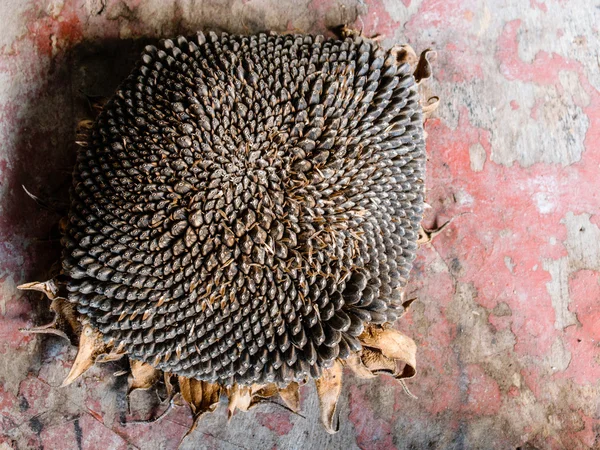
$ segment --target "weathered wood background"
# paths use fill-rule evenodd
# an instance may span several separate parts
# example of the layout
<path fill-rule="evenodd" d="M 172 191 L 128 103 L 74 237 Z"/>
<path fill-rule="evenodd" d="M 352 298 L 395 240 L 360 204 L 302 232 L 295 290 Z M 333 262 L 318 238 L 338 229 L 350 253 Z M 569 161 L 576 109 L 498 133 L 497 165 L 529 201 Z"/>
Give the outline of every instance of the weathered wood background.
<path fill-rule="evenodd" d="M 1 0 L 0 13 L 0 449 L 152 449 L 175 448 L 192 422 L 187 407 L 179 407 L 157 424 L 120 426 L 121 417 L 147 417 L 157 406 L 153 392 L 135 392 L 130 415 L 126 412 L 125 377 L 113 378 L 120 364 L 97 366 L 72 387 L 59 388 L 76 351 L 64 341 L 19 333 L 19 328 L 44 323 L 48 303 L 34 295 L 22 295 L 15 285 L 43 277 L 59 254 L 55 213 L 41 210 L 21 189 L 22 183 L 43 198 L 65 198 L 74 157 L 74 127 L 87 113 L 86 96 L 109 96 L 147 40 L 209 29 L 240 33 L 263 31 L 326 33 L 329 26 L 347 24 L 369 36 L 380 34 L 385 44 L 409 43 L 418 51 L 430 47 L 438 50 L 430 92 L 443 98 L 438 112 L 428 123 L 428 226 L 454 219 L 434 241 L 421 249 L 410 289 L 419 300 L 399 327 L 418 341 L 419 374 L 408 386 L 420 399 L 411 400 L 393 380 L 360 381 L 348 376 L 343 395 L 340 433 L 330 437 L 319 427 L 314 387 L 303 387 L 303 418 L 270 404 L 233 417 L 228 425 L 224 408 L 206 418 L 180 448 L 269 449 L 339 448 L 344 449 L 600 449 L 600 234 L 598 213 L 600 182 L 600 3 L 595 0 L 511 0 L 507 1 L 399 0 Z"/>

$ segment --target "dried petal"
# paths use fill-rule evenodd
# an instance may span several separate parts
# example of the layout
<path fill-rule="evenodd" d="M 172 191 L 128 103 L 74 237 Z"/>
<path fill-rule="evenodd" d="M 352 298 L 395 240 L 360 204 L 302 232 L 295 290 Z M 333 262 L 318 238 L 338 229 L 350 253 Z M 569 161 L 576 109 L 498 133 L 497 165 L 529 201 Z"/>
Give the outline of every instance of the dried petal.
<path fill-rule="evenodd" d="M 418 57 L 416 53 L 412 47 L 406 43 L 402 45 L 397 45 L 391 48 L 391 52 L 395 54 L 396 58 L 399 63 L 403 63 L 405 62 L 411 65 L 411 66 L 417 63 Z"/>
<path fill-rule="evenodd" d="M 55 312 L 56 316 L 57 329 L 61 330 L 68 336 L 73 336 L 75 339 L 82 335 L 82 323 L 80 319 L 80 315 L 76 312 L 75 306 L 63 298 L 57 297 L 51 302 L 50 309 Z"/>
<path fill-rule="evenodd" d="M 315 381 L 321 409 L 321 421 L 328 433 L 333 434 L 339 430 L 339 420 L 337 406 L 342 385 L 342 365 L 337 359 L 331 368 L 323 370 L 322 376 Z"/>
<path fill-rule="evenodd" d="M 89 324 L 84 324 L 80 338 L 78 353 L 68 375 L 63 382 L 61 387 L 64 387 L 70 384 L 89 369 L 93 365 L 100 354 L 104 353 L 107 347 L 102 338 L 102 335 Z"/>
<path fill-rule="evenodd" d="M 120 360 L 125 354 L 124 352 L 120 351 L 112 351 L 109 353 L 105 353 L 101 354 L 97 357 L 95 362 L 98 363 L 103 363 L 115 361 Z"/>
<path fill-rule="evenodd" d="M 58 292 L 58 287 L 53 279 L 43 282 L 33 282 L 27 283 L 17 286 L 18 290 L 31 290 L 41 292 L 45 294 L 49 299 L 54 299 Z"/>
<path fill-rule="evenodd" d="M 266 385 L 258 385 L 256 384 L 252 386 L 251 391 L 252 396 L 251 401 L 249 408 L 251 408 L 264 401 L 268 398 L 274 397 L 279 393 L 279 389 L 275 383 L 271 383 Z"/>
<path fill-rule="evenodd" d="M 28 333 L 39 334 L 53 334 L 63 338 L 69 340 L 68 336 L 61 330 L 57 328 L 57 318 L 56 315 L 50 323 L 36 327 L 30 328 L 21 328 L 20 331 Z"/>
<path fill-rule="evenodd" d="M 437 52 L 427 49 L 420 54 L 419 61 L 413 75 L 417 83 L 419 83 L 423 80 L 430 78 L 432 74 L 432 71 L 429 59 L 433 56 L 435 56 Z"/>
<path fill-rule="evenodd" d="M 359 354 L 353 353 L 344 361 L 345 365 L 351 369 L 355 375 L 360 378 L 367 379 L 374 378 L 377 376 L 367 367 L 363 363 Z M 363 352 L 365 351 L 363 348 Z"/>
<path fill-rule="evenodd" d="M 229 398 L 228 413 L 228 419 L 231 419 L 236 409 L 236 408 L 242 411 L 247 411 L 251 405 L 252 396 L 251 387 L 242 386 L 236 383 L 232 388 L 228 389 L 227 394 Z"/>
<path fill-rule="evenodd" d="M 173 384 L 171 381 L 173 374 L 166 372 L 164 372 L 164 381 L 167 393 L 167 398 L 171 398 L 174 388 Z"/>
<path fill-rule="evenodd" d="M 395 378 L 412 378 L 416 373 L 416 345 L 413 340 L 396 330 L 389 328 L 381 328 L 370 326 L 365 331 L 359 338 L 364 347 L 369 347 L 380 350 L 383 356 L 403 365 L 401 368 L 393 370 Z M 363 363 L 367 364 L 363 358 Z"/>
<path fill-rule="evenodd" d="M 396 373 L 396 362 L 392 359 L 384 356 L 382 352 L 376 349 L 364 348 L 360 356 L 363 366 L 374 375 L 387 374 L 394 376 Z"/>
<path fill-rule="evenodd" d="M 221 387 L 217 384 L 179 376 L 178 379 L 181 394 L 184 399 L 189 405 L 193 415 L 194 421 L 190 429 L 182 439 L 182 440 L 195 430 L 200 419 L 204 413 L 213 412 L 218 405 L 221 391 Z"/>
<path fill-rule="evenodd" d="M 279 394 L 281 398 L 284 402 L 292 411 L 297 412 L 300 407 L 300 403 L 299 384 L 296 382 L 291 382 L 288 386 L 284 388 L 279 390 Z"/>
<path fill-rule="evenodd" d="M 439 97 L 436 96 L 434 97 L 429 98 L 426 104 L 422 106 L 422 110 L 425 118 L 430 118 L 434 111 L 436 111 L 439 106 L 440 101 Z"/>
<path fill-rule="evenodd" d="M 129 388 L 129 392 L 138 389 L 147 389 L 153 386 L 159 379 L 161 372 L 153 367 L 149 364 L 136 360 L 130 360 L 131 375 L 128 380 Z"/>

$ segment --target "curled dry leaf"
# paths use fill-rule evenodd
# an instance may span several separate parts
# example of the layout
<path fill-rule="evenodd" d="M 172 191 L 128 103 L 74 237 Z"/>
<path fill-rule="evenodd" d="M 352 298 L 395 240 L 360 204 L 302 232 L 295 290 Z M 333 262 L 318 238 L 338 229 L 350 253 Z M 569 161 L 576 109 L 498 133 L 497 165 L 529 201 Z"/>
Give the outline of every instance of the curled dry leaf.
<path fill-rule="evenodd" d="M 435 56 L 437 53 L 431 49 L 427 49 L 421 53 L 418 61 L 417 66 L 413 74 L 415 80 L 418 84 L 427 79 L 431 77 L 432 71 L 430 62 L 430 58 Z"/>
<path fill-rule="evenodd" d="M 96 359 L 95 363 L 105 363 L 120 360 L 125 354 L 126 353 L 122 352 L 110 351 L 112 352 L 100 354 Z"/>
<path fill-rule="evenodd" d="M 401 45 L 392 46 L 391 53 L 395 53 L 397 61 L 400 63 L 407 63 L 411 66 L 415 65 L 418 61 L 418 57 L 414 50 L 411 46 L 407 44 Z"/>
<path fill-rule="evenodd" d="M 404 366 L 395 370 L 394 376 L 399 379 L 404 378 L 412 378 L 416 373 L 416 344 L 412 339 L 394 329 L 388 328 L 381 328 L 370 326 L 365 331 L 359 338 L 364 347 L 379 350 L 382 355 Z M 363 358 L 363 363 L 366 364 Z"/>
<path fill-rule="evenodd" d="M 52 300 L 50 308 L 54 313 L 54 318 L 50 323 L 37 327 L 20 329 L 24 332 L 42 334 L 53 334 L 64 338 L 70 341 L 72 340 L 76 342 L 81 332 L 81 323 L 73 305 L 64 298 L 59 295 L 59 287 L 55 280 L 52 279 L 44 282 L 33 282 L 20 285 L 17 289 L 24 290 L 30 290 L 44 293 L 48 299 Z"/>
<path fill-rule="evenodd" d="M 63 338 L 69 341 L 69 338 L 65 332 L 60 329 L 57 316 L 56 315 L 50 323 L 36 327 L 28 328 L 21 328 L 20 331 L 28 333 L 39 334 L 53 334 Z"/>
<path fill-rule="evenodd" d="M 295 412 L 297 412 L 300 408 L 300 401 L 299 384 L 296 382 L 291 382 L 288 386 L 284 388 L 279 390 L 279 394 L 281 398 L 288 408 Z"/>
<path fill-rule="evenodd" d="M 345 365 L 352 370 L 354 374 L 360 378 L 367 379 L 374 378 L 377 376 L 366 366 L 361 359 L 361 357 L 358 353 L 354 353 L 344 361 Z"/>
<path fill-rule="evenodd" d="M 404 309 L 404 313 L 408 312 L 409 309 L 412 304 L 417 298 L 415 297 L 409 299 L 404 301 L 402 304 Z"/>
<path fill-rule="evenodd" d="M 279 391 L 279 389 L 275 383 L 271 383 L 264 385 L 253 384 L 251 392 L 251 402 L 249 408 L 253 407 L 269 398 L 273 397 L 277 395 Z"/>
<path fill-rule="evenodd" d="M 164 372 L 164 381 L 166 389 L 167 397 L 171 399 L 174 389 L 173 383 L 171 381 L 173 374 L 166 372 Z"/>
<path fill-rule="evenodd" d="M 89 324 L 82 325 L 83 326 L 79 344 L 78 352 L 74 362 L 68 375 L 63 382 L 61 387 L 67 386 L 88 370 L 94 363 L 99 355 L 105 352 L 107 347 L 102 338 L 102 335 Z"/>
<path fill-rule="evenodd" d="M 439 97 L 435 96 L 428 99 L 427 103 L 422 106 L 422 110 L 425 118 L 428 119 L 439 106 L 440 101 Z"/>
<path fill-rule="evenodd" d="M 193 414 L 196 418 L 206 412 L 213 412 L 219 401 L 221 390 L 220 386 L 217 384 L 179 376 L 178 379 L 181 394 L 185 401 L 189 404 Z"/>
<path fill-rule="evenodd" d="M 394 376 L 397 374 L 397 363 L 392 359 L 384 356 L 382 352 L 376 349 L 364 348 L 361 354 L 361 360 L 366 369 L 375 375 L 384 374 L 388 374 Z"/>
<path fill-rule="evenodd" d="M 25 283 L 16 287 L 20 290 L 31 290 L 41 292 L 45 294 L 49 299 L 53 300 L 58 293 L 58 287 L 54 280 L 49 280 L 44 282 L 35 282 Z"/>
<path fill-rule="evenodd" d="M 161 372 L 150 365 L 141 361 L 135 360 L 130 360 L 131 374 L 128 379 L 129 388 L 128 391 L 131 392 L 137 389 L 147 389 L 153 386 L 158 380 L 161 374 Z"/>
<path fill-rule="evenodd" d="M 247 411 L 250 407 L 252 402 L 252 387 L 242 386 L 236 383 L 233 387 L 227 390 L 227 396 L 229 397 L 228 414 L 228 419 L 231 419 L 236 409 L 243 411 Z M 259 390 L 257 387 L 257 391 Z"/>
<path fill-rule="evenodd" d="M 182 397 L 189 405 L 194 417 L 193 425 L 182 439 L 182 440 L 196 429 L 199 419 L 207 412 L 213 412 L 218 405 L 221 392 L 221 387 L 217 384 L 179 376 L 178 381 Z"/>
<path fill-rule="evenodd" d="M 321 421 L 328 433 L 333 434 L 339 430 L 339 420 L 337 406 L 342 385 L 342 365 L 337 359 L 332 367 L 323 371 L 322 376 L 315 381 L 321 409 Z"/>

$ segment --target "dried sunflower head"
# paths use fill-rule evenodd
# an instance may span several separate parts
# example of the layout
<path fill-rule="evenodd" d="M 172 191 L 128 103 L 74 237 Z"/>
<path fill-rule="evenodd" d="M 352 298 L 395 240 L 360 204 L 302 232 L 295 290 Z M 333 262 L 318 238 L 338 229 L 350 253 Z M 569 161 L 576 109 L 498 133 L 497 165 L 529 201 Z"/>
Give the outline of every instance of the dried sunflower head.
<path fill-rule="evenodd" d="M 229 411 L 245 410 L 263 398 L 279 394 L 292 409 L 298 406 L 298 384 L 315 378 L 322 403 L 322 419 L 328 431 L 336 430 L 335 407 L 341 388 L 342 364 L 348 364 L 360 377 L 388 373 L 402 379 L 415 375 L 415 343 L 390 327 L 407 307 L 403 292 L 415 255 L 423 208 L 425 159 L 423 118 L 416 82 L 430 75 L 424 56 L 413 75 L 409 64 L 410 48 L 399 47 L 386 51 L 375 42 L 354 34 L 340 40 L 304 35 L 274 35 L 236 36 L 199 33 L 194 41 L 182 37 L 146 47 L 140 61 L 85 134 L 75 168 L 69 215 L 64 227 L 62 273 L 46 283 L 29 283 L 22 288 L 41 290 L 54 300 L 55 322 L 33 330 L 79 335 L 79 353 L 65 384 L 69 384 L 99 359 L 106 361 L 126 354 L 131 362 L 130 389 L 150 386 L 164 373 L 170 390 L 172 374 L 196 417 L 215 408 L 223 391 L 230 397 Z"/>

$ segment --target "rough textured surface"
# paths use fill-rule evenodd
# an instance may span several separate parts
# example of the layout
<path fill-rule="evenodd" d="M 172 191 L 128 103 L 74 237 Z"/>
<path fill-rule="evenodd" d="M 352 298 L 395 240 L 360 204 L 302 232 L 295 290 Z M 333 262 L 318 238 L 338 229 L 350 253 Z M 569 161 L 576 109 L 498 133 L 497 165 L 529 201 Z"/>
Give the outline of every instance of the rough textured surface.
<path fill-rule="evenodd" d="M 432 46 L 438 50 L 436 79 L 430 89 L 443 99 L 436 118 L 428 123 L 430 225 L 452 221 L 432 243 L 423 247 L 412 275 L 414 295 L 419 297 L 407 319 L 405 332 L 418 340 L 419 375 L 409 386 L 420 400 L 410 400 L 393 380 L 376 383 L 354 380 L 344 387 L 340 433 L 332 437 L 319 429 L 317 399 L 311 387 L 304 388 L 303 419 L 271 404 L 234 417 L 227 428 L 225 408 L 205 418 L 181 448 L 446 448 L 532 448 L 581 449 L 599 447 L 600 362 L 597 303 L 600 296 L 600 232 L 597 212 L 600 171 L 600 75 L 597 52 L 599 9 L 587 1 L 474 2 L 419 0 L 328 1 L 272 2 L 256 0 L 162 2 L 158 1 L 0 1 L 0 135 L 3 143 L 0 152 L 0 314 L 0 423 L 3 448 L 168 448 L 176 446 L 192 421 L 187 408 L 177 408 L 159 424 L 121 426 L 118 421 L 127 415 L 124 377 L 111 377 L 121 367 L 116 362 L 93 368 L 76 386 L 59 389 L 75 350 L 58 339 L 21 334 L 18 328 L 43 323 L 47 301 L 16 292 L 16 283 L 43 278 L 59 253 L 55 214 L 40 210 L 19 187 L 22 183 L 42 197 L 64 197 L 75 153 L 73 143 L 75 123 L 87 114 L 86 95 L 110 95 L 147 39 L 204 29 L 250 32 L 268 29 L 325 32 L 327 26 L 349 23 L 370 35 L 381 33 L 385 44 L 408 41 L 417 51 Z M 152 392 L 136 392 L 132 397 L 132 417 L 144 417 L 158 407 Z"/>

